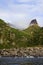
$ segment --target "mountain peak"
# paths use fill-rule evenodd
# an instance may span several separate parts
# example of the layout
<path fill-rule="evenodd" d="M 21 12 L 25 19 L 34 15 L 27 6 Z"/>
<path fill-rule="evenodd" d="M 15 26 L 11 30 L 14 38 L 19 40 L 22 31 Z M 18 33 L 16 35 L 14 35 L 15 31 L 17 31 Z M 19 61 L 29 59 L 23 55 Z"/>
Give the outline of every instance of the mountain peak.
<path fill-rule="evenodd" d="M 33 19 L 30 23 L 30 25 L 38 24 L 36 19 Z"/>

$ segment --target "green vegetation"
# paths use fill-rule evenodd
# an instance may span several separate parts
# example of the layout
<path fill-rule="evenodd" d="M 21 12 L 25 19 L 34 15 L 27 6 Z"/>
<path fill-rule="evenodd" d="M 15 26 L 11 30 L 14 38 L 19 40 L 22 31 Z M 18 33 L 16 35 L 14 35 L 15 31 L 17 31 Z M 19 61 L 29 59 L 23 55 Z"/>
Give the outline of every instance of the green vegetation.
<path fill-rule="evenodd" d="M 35 46 L 43 45 L 43 27 L 40 27 L 36 24 L 33 25 L 24 30 L 21 31 L 10 27 L 10 26 L 1 19 L 0 20 L 0 48 L 9 48 L 18 47 L 22 47 Z"/>

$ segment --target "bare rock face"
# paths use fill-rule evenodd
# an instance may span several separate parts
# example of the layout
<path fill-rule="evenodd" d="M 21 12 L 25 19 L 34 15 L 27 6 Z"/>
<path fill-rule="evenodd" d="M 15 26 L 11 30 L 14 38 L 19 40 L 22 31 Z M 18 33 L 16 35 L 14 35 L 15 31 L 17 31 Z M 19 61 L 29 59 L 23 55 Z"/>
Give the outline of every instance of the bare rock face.
<path fill-rule="evenodd" d="M 36 19 L 33 19 L 30 23 L 30 25 L 38 24 Z"/>

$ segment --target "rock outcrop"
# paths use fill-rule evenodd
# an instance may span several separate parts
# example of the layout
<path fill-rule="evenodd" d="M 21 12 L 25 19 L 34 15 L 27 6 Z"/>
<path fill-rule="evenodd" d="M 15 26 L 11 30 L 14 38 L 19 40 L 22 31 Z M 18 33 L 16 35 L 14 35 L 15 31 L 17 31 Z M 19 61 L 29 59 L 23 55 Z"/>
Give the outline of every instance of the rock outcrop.
<path fill-rule="evenodd" d="M 30 25 L 38 24 L 36 19 L 33 19 L 30 23 Z"/>

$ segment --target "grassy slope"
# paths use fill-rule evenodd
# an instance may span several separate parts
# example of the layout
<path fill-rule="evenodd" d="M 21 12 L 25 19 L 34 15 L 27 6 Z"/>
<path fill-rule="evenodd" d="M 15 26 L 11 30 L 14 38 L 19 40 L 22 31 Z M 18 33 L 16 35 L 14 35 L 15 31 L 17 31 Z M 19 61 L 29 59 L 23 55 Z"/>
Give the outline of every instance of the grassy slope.
<path fill-rule="evenodd" d="M 0 19 L 0 48 L 7 48 L 20 47 L 26 47 L 30 46 L 43 45 L 43 28 L 41 28 L 37 25 L 30 26 L 30 27 L 25 30 L 22 31 L 12 28 L 6 24 L 3 20 Z"/>

